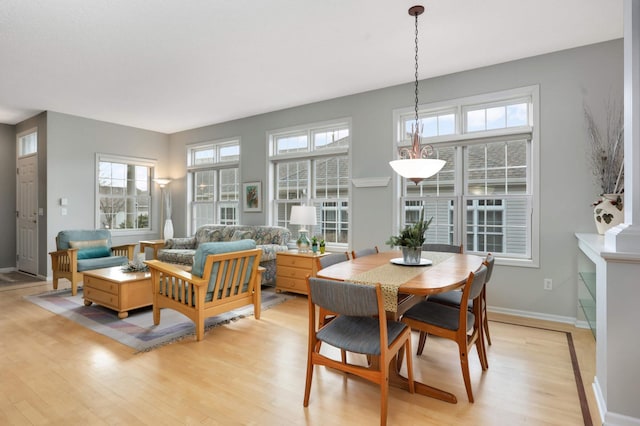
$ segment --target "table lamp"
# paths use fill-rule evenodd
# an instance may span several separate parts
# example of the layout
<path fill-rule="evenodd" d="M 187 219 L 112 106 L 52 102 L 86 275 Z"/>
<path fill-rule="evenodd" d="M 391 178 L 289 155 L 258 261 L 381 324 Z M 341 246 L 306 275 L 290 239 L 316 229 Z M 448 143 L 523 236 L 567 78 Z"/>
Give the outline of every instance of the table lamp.
<path fill-rule="evenodd" d="M 310 241 L 307 235 L 308 230 L 304 226 L 314 226 L 317 224 L 316 219 L 316 208 L 313 206 L 293 206 L 291 210 L 290 224 L 295 225 L 300 225 L 299 234 L 297 241 L 297 245 L 299 252 L 305 253 L 309 251 Z"/>

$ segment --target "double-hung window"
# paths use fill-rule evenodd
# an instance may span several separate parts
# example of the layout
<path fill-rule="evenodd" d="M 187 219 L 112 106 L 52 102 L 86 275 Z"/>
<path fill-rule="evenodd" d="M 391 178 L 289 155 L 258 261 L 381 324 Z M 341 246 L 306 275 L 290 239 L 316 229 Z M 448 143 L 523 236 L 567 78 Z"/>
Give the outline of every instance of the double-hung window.
<path fill-rule="evenodd" d="M 144 159 L 101 154 L 97 154 L 97 189 L 96 228 L 101 229 L 108 229 L 113 231 L 122 230 L 150 230 L 151 202 L 151 181 L 154 171 L 155 161 Z"/>
<path fill-rule="evenodd" d="M 240 143 L 237 139 L 208 142 L 188 146 L 187 165 L 188 170 L 190 231 L 195 232 L 200 226 L 213 223 L 230 225 L 238 224 L 239 200 L 239 175 Z"/>
<path fill-rule="evenodd" d="M 293 238 L 297 235 L 299 226 L 290 224 L 291 206 L 311 205 L 316 207 L 316 226 L 310 229 L 309 235 L 323 238 L 328 248 L 344 249 L 348 246 L 349 218 L 349 183 L 350 179 L 349 150 L 351 139 L 351 121 L 346 119 L 338 121 L 305 126 L 269 133 L 271 174 L 271 180 L 274 191 L 273 216 L 275 224 L 289 228 L 293 233 Z"/>
<path fill-rule="evenodd" d="M 536 265 L 538 256 L 537 161 L 533 160 L 538 157 L 538 87 L 529 87 L 424 106 L 419 109 L 419 124 L 423 144 L 430 144 L 433 149 L 432 157 L 445 160 L 446 164 L 439 173 L 417 184 L 401 178 L 400 226 L 417 221 L 421 208 L 425 208 L 425 218 L 433 218 L 425 239 L 431 243 L 463 244 L 465 252 L 481 254 L 492 252 L 506 264 Z M 412 128 L 415 124 L 415 114 L 408 110 L 395 111 L 398 146 L 410 146 Z"/>

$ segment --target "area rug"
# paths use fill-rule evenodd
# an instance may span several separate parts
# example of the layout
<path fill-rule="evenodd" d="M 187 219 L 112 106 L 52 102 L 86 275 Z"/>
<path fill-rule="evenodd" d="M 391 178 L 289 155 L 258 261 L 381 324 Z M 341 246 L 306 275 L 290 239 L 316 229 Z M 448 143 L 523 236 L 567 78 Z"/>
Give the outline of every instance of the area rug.
<path fill-rule="evenodd" d="M 119 319 L 116 312 L 99 305 L 84 306 L 82 295 L 82 288 L 79 288 L 76 296 L 71 296 L 71 289 L 48 292 L 43 294 L 31 296 L 25 296 L 25 299 L 41 307 L 71 320 L 96 332 L 111 338 L 140 352 L 150 350 L 169 343 L 189 337 L 195 340 L 195 327 L 193 322 L 183 315 L 171 309 L 161 309 L 161 320 L 158 326 L 153 325 L 152 307 L 137 309 L 129 312 L 129 316 L 124 319 Z M 253 316 L 253 305 L 248 306 L 209 318 L 205 322 L 205 332 L 214 327 L 249 316 Z M 276 293 L 271 288 L 262 292 L 262 310 L 266 310 L 293 297 L 289 295 Z"/>

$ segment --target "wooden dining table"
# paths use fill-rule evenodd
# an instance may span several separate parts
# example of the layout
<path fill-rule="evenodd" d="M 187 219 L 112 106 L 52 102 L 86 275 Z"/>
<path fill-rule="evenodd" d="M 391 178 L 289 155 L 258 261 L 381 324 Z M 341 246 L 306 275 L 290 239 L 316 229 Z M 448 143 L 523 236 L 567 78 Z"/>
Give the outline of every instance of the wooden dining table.
<path fill-rule="evenodd" d="M 423 300 L 430 295 L 445 292 L 459 288 L 463 286 L 470 272 L 478 269 L 485 259 L 477 255 L 432 252 L 423 252 L 422 257 L 433 261 L 432 266 L 407 266 L 394 264 L 402 255 L 401 251 L 391 250 L 357 258 L 335 264 L 318 271 L 317 277 L 342 281 L 349 281 L 373 284 L 380 282 L 387 291 L 396 291 L 393 296 L 387 294 L 387 297 L 397 297 L 397 302 L 388 307 L 385 302 L 385 308 L 389 319 L 398 320 L 410 307 Z M 449 392 L 415 381 L 415 392 L 451 403 L 457 403 L 456 396 Z M 389 376 L 391 385 L 408 390 L 408 380 L 397 371 L 395 362 L 391 362 Z"/>

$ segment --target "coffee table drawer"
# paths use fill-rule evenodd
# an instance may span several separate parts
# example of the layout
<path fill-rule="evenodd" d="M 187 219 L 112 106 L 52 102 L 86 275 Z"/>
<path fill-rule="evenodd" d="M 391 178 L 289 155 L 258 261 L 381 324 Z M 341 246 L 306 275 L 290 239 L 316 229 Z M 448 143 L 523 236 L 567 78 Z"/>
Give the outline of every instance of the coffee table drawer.
<path fill-rule="evenodd" d="M 119 285 L 116 283 L 97 278 L 90 276 L 85 275 L 83 280 L 84 288 L 83 290 L 86 294 L 87 287 L 109 293 L 113 294 L 117 298 L 119 291 Z"/>
<path fill-rule="evenodd" d="M 86 284 L 83 288 L 84 299 L 89 300 L 102 305 L 113 308 L 117 310 L 118 308 L 118 295 L 103 291 L 92 287 L 87 287 Z"/>

